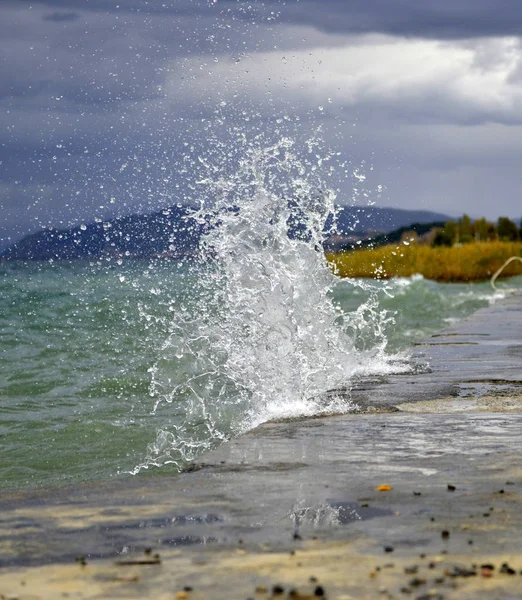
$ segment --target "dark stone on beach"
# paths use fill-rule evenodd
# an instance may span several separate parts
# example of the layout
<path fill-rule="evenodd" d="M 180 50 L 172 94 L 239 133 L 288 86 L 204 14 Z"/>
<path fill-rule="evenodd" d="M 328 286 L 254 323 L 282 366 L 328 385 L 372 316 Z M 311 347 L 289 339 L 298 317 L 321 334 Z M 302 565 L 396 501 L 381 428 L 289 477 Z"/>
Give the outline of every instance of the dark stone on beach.
<path fill-rule="evenodd" d="M 319 580 L 314 576 L 310 576 L 309 580 L 311 583 L 315 583 Z"/>
<path fill-rule="evenodd" d="M 454 491 L 456 490 L 456 486 L 451 484 L 448 484 L 447 486 L 447 490 L 450 491 Z"/>
<path fill-rule="evenodd" d="M 394 548 L 391 546 L 386 546 L 385 545 L 384 550 L 386 553 L 390 553 L 394 551 Z"/>
<path fill-rule="evenodd" d="M 414 490 L 413 495 L 416 496 L 420 496 L 423 494 L 420 492 L 415 492 Z"/>
<path fill-rule="evenodd" d="M 499 570 L 500 573 L 511 575 L 515 575 L 516 573 L 516 571 L 511 567 L 510 567 L 508 563 L 503 563 L 501 566 L 501 568 Z"/>
<path fill-rule="evenodd" d="M 475 569 L 469 569 L 461 567 L 455 566 L 453 569 L 445 571 L 445 574 L 450 577 L 456 578 L 457 577 L 462 577 L 466 578 L 478 575 Z"/>
<path fill-rule="evenodd" d="M 319 585 L 315 588 L 314 592 L 314 596 L 319 597 L 323 597 L 325 596 L 325 592 L 323 587 Z"/>
<path fill-rule="evenodd" d="M 450 536 L 450 532 L 447 530 L 443 530 L 441 533 L 441 535 L 442 539 L 446 540 L 449 539 Z"/>
<path fill-rule="evenodd" d="M 184 586 L 182 591 L 189 592 L 193 591 L 193 587 L 189 586 Z"/>
<path fill-rule="evenodd" d="M 418 566 L 414 565 L 412 566 L 406 567 L 404 568 L 404 572 L 407 574 L 416 574 L 418 571 Z"/>
<path fill-rule="evenodd" d="M 272 595 L 276 596 L 284 594 L 284 587 L 278 584 L 277 584 L 273 586 L 272 591 Z"/>
<path fill-rule="evenodd" d="M 302 538 L 300 534 L 296 531 L 295 533 L 294 531 L 293 538 L 295 540 L 302 540 Z"/>
<path fill-rule="evenodd" d="M 426 584 L 426 580 L 425 579 L 417 578 L 412 578 L 414 579 L 410 580 L 409 585 L 411 587 L 419 587 Z"/>

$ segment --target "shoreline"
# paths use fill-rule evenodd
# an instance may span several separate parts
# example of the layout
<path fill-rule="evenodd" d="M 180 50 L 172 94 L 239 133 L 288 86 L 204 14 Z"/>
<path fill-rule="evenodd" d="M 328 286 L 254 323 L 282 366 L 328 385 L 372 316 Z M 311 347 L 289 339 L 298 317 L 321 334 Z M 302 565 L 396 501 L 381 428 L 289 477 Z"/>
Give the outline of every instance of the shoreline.
<path fill-rule="evenodd" d="M 330 599 L 412 597 L 471 598 L 512 597 L 520 589 L 522 564 L 519 539 L 522 532 L 522 470 L 519 466 L 522 443 L 522 296 L 505 298 L 417 345 L 417 359 L 430 362 L 431 372 L 358 381 L 350 396 L 365 409 L 361 413 L 265 424 L 201 457 L 189 472 L 176 477 L 100 483 L 52 492 L 2 494 L 0 501 L 0 593 L 7 597 L 55 598 L 67 594 L 69 598 L 119 597 L 132 598 L 270 598 L 276 584 L 285 590 L 279 597 L 312 597 L 320 586 Z M 392 486 L 390 491 L 377 491 L 380 485 Z M 493 564 L 491 572 L 481 566 Z"/>

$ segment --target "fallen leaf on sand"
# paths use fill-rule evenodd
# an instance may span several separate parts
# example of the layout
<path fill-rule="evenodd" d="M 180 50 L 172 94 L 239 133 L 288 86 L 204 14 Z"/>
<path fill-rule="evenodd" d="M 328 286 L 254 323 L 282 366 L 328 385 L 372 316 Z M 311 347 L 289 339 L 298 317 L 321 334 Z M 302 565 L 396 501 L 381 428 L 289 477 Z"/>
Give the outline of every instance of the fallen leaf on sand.
<path fill-rule="evenodd" d="M 376 491 L 383 492 L 391 491 L 393 489 L 391 485 L 386 484 L 382 484 L 376 488 Z"/>

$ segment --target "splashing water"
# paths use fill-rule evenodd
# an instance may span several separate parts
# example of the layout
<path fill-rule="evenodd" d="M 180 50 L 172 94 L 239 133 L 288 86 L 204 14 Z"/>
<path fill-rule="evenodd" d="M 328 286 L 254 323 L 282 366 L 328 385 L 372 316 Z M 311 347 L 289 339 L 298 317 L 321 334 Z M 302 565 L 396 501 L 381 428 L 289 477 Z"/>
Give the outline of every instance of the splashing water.
<path fill-rule="evenodd" d="M 319 174 L 332 156 L 320 151 L 316 138 L 299 146 L 288 137 L 267 145 L 260 135 L 250 142 L 242 132 L 240 139 L 242 151 L 225 163 L 199 158 L 201 175 L 197 182 L 199 208 L 193 218 L 208 231 L 201 241 L 202 260 L 188 269 L 184 289 L 191 292 L 175 300 L 175 314 L 160 359 L 152 369 L 151 395 L 156 399 L 155 411 L 164 410 L 173 418 L 158 434 L 156 441 L 149 446 L 146 461 L 136 469 L 173 462 L 179 467 L 217 443 L 271 419 L 350 411 L 356 408 L 345 393 L 351 377 L 372 362 L 382 364 L 386 340 L 377 328 L 375 345 L 369 349 L 355 348 L 356 332 L 369 316 L 372 320 L 386 319 L 386 314 L 375 315 L 370 301 L 365 310 L 358 310 L 351 321 L 333 301 L 331 291 L 336 281 L 321 249 L 328 223 L 333 223 L 335 193 L 326 190 Z M 342 385 L 345 395 L 331 392 Z"/>

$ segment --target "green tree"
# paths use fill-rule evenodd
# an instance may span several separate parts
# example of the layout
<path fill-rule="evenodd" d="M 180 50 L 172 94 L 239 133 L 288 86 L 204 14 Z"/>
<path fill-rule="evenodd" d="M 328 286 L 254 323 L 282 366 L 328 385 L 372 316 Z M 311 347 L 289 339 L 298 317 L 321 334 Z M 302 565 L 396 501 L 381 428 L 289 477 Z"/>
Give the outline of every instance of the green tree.
<path fill-rule="evenodd" d="M 445 223 L 444 228 L 437 229 L 434 237 L 433 244 L 435 246 L 452 246 L 457 240 L 457 224 L 453 221 L 449 221 Z"/>
<path fill-rule="evenodd" d="M 506 217 L 499 217 L 497 224 L 497 230 L 499 239 L 505 241 L 516 241 L 519 237 L 519 232 L 518 228 L 515 223 Z"/>
<path fill-rule="evenodd" d="M 450 245 L 455 244 L 458 240 L 458 227 L 456 223 L 452 220 L 445 223 L 444 230 L 447 237 L 450 241 Z"/>
<path fill-rule="evenodd" d="M 458 231 L 459 235 L 458 235 L 460 243 L 468 243 L 473 241 L 473 234 L 472 225 L 470 217 L 465 213 L 462 218 L 458 220 Z"/>
<path fill-rule="evenodd" d="M 491 241 L 498 240 L 498 233 L 495 224 L 491 222 L 488 222 L 488 228 L 489 238 Z"/>
<path fill-rule="evenodd" d="M 452 240 L 446 233 L 445 229 L 440 228 L 435 231 L 435 233 L 432 245 L 435 246 L 452 246 L 453 244 Z"/>
<path fill-rule="evenodd" d="M 482 241 L 486 241 L 494 238 L 496 233 L 495 226 L 487 221 L 483 216 L 482 218 L 477 220 L 473 223 L 474 237 L 476 242 Z"/>

